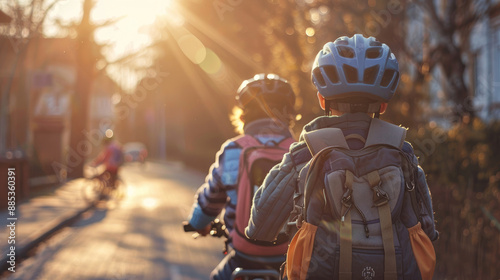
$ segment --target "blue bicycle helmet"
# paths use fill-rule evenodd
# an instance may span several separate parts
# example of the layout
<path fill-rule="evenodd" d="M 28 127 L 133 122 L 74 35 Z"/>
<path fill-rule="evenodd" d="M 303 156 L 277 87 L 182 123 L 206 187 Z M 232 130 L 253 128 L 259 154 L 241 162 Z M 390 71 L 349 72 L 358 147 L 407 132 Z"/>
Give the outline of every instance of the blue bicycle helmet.
<path fill-rule="evenodd" d="M 342 99 L 347 100 L 351 98 L 358 99 L 363 98 L 377 102 L 388 102 L 394 94 L 399 82 L 399 69 L 397 59 L 386 44 L 381 43 L 373 37 L 366 38 L 360 34 L 356 34 L 352 37 L 344 36 L 337 39 L 333 42 L 326 43 L 323 48 L 316 56 L 312 69 L 312 81 L 321 95 L 327 100 L 331 100 Z"/>
<path fill-rule="evenodd" d="M 295 95 L 291 86 L 288 81 L 275 74 L 256 74 L 253 78 L 243 81 L 238 90 L 236 98 L 240 107 L 245 108 L 251 101 L 255 100 L 259 103 L 266 103 L 260 105 L 270 105 L 268 104 L 277 105 L 282 104 L 286 106 L 292 111 L 295 103 Z"/>

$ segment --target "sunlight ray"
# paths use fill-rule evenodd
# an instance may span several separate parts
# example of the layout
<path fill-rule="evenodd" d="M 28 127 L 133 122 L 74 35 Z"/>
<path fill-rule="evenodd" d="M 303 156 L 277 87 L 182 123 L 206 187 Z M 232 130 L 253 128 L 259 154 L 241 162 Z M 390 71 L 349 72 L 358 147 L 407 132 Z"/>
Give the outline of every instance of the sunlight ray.
<path fill-rule="evenodd" d="M 223 35 L 214 28 L 186 9 L 179 5 L 177 8 L 178 10 L 184 18 L 186 22 L 190 23 L 192 26 L 209 37 L 222 48 L 231 54 L 257 73 L 257 72 L 261 72 L 264 70 L 262 66 L 251 59 L 252 55 L 239 48 L 231 42 L 226 39 Z"/>
<path fill-rule="evenodd" d="M 170 50 L 174 52 L 174 57 L 178 60 L 185 75 L 190 81 L 198 96 L 203 102 L 209 113 L 214 120 L 223 120 L 228 118 L 228 116 L 224 114 L 219 109 L 221 105 L 216 102 L 212 97 L 202 93 L 207 92 L 207 87 L 211 87 L 211 85 L 207 85 L 203 80 L 203 78 L 199 79 L 195 78 L 201 75 L 195 71 L 193 64 L 184 54 L 178 44 L 179 38 L 189 32 L 183 28 L 177 28 L 173 29 L 168 23 L 166 27 L 169 36 L 175 40 L 167 40 Z M 214 125 L 218 128 L 218 132 L 224 137 L 228 136 L 225 128 L 221 122 L 215 121 Z"/>

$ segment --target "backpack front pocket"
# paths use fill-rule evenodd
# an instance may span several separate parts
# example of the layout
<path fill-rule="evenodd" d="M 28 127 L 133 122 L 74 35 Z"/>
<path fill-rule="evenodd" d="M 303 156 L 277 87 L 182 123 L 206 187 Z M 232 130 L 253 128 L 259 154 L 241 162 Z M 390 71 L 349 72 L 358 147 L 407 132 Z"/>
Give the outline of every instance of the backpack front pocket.
<path fill-rule="evenodd" d="M 384 249 L 367 249 L 353 248 L 352 253 L 352 280 L 384 280 Z M 396 246 L 396 264 L 398 279 L 402 279 L 403 272 L 402 257 L 402 252 L 400 248 Z M 336 259 L 335 263 L 338 264 L 340 259 L 340 250 L 336 250 Z M 334 279 L 340 279 L 337 272 L 337 277 Z"/>

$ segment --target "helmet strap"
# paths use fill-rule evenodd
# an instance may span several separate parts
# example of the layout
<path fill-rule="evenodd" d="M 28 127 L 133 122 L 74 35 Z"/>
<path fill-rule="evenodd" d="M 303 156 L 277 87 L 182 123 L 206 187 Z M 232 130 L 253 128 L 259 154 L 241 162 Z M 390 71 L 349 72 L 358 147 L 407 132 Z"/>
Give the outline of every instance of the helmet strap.
<path fill-rule="evenodd" d="M 342 112 L 347 113 L 358 113 L 356 112 L 368 113 L 377 114 L 375 115 L 379 117 L 381 108 L 381 103 L 359 103 L 339 102 L 341 103 L 335 102 L 331 102 L 332 109 Z M 326 110 L 326 105 L 325 108 Z"/>
<path fill-rule="evenodd" d="M 330 108 L 331 100 L 325 99 L 325 109 L 324 107 L 325 116 L 330 116 L 331 111 Z"/>
<path fill-rule="evenodd" d="M 374 113 L 374 118 L 378 118 L 376 119 L 380 118 L 381 105 L 379 105 L 379 107 L 378 111 Z"/>

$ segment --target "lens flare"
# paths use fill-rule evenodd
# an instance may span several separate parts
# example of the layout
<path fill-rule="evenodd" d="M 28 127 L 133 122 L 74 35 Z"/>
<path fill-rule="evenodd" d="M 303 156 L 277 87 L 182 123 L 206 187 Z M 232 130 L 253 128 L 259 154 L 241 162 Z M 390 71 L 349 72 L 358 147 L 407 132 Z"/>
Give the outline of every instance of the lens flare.
<path fill-rule="evenodd" d="M 179 38 L 177 42 L 182 51 L 193 63 L 198 64 L 202 63 L 206 59 L 207 55 L 207 49 L 199 39 L 195 36 L 191 34 L 186 34 Z"/>
<path fill-rule="evenodd" d="M 207 50 L 205 58 L 200 64 L 200 66 L 206 73 L 210 74 L 214 74 L 218 73 L 221 69 L 222 65 L 222 63 L 219 57 L 212 50 L 208 49 L 205 50 Z"/>
<path fill-rule="evenodd" d="M 109 129 L 108 128 L 105 132 L 106 137 L 109 138 L 113 137 L 114 133 L 113 130 Z"/>

